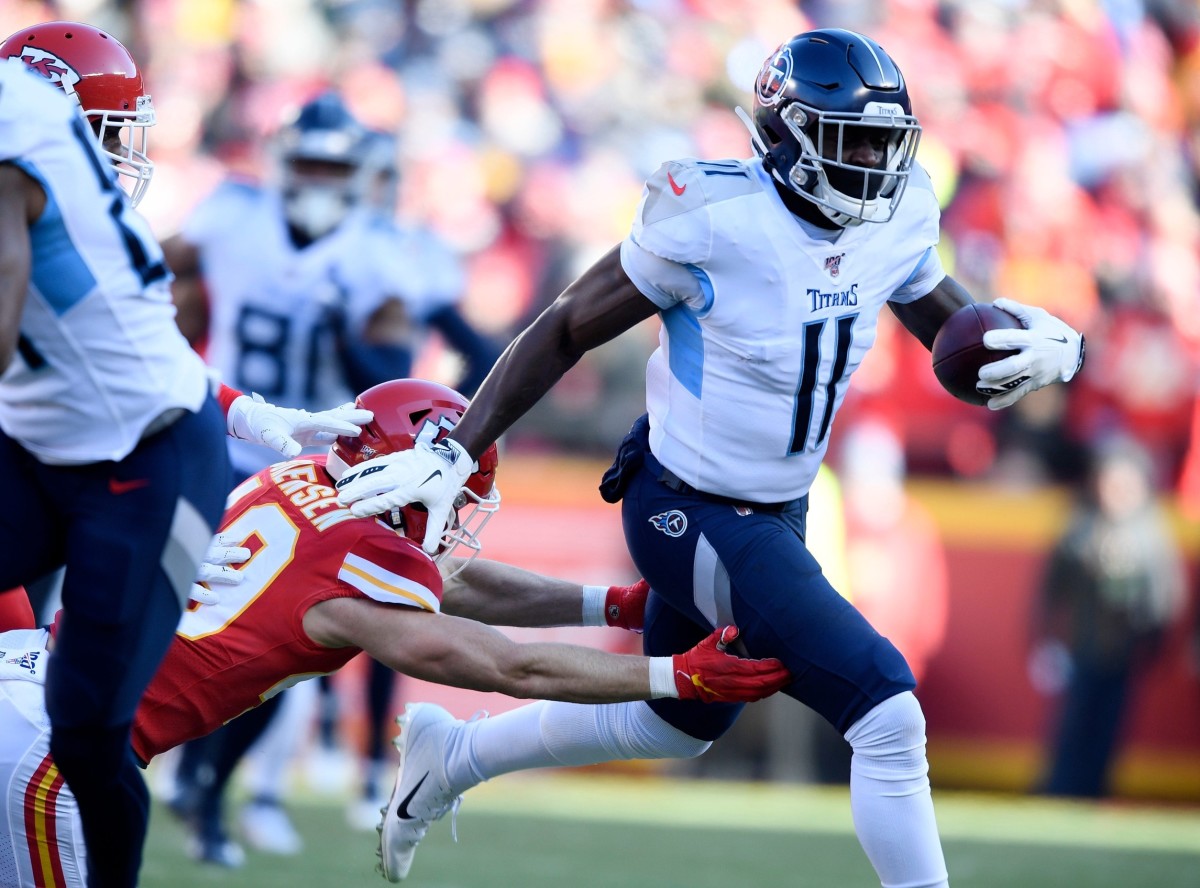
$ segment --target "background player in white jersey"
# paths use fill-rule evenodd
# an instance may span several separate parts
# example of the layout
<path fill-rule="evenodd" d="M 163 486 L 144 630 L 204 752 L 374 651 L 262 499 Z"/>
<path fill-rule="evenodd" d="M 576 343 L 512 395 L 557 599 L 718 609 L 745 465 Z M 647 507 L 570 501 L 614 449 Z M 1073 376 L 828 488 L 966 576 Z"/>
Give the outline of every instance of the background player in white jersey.
<path fill-rule="evenodd" d="M 928 782 L 923 715 L 905 659 L 827 581 L 804 543 L 806 499 L 850 377 L 875 339 L 876 317 L 885 304 L 927 348 L 946 317 L 973 298 L 942 270 L 936 251 L 939 210 L 927 177 L 914 160 L 920 132 L 900 69 L 876 42 L 848 30 L 821 30 L 802 34 L 781 45 L 760 70 L 754 97 L 753 160 L 668 161 L 649 180 L 630 235 L 567 289 L 504 353 L 449 440 L 380 461 L 387 469 L 346 478 L 341 496 L 363 514 L 419 500 L 435 515 L 447 515 L 448 496 L 479 453 L 544 394 L 581 355 L 657 312 L 663 321 L 658 348 L 647 365 L 647 415 L 636 423 L 600 489 L 608 501 L 622 500 L 625 534 L 634 562 L 653 590 L 647 605 L 644 642 L 647 653 L 682 649 L 720 621 L 737 620 L 746 651 L 782 658 L 796 678 L 786 692 L 819 713 L 843 733 L 853 750 L 850 795 L 857 836 L 883 885 L 944 886 L 947 878 Z M 442 815 L 457 791 L 509 768 L 674 753 L 625 739 L 667 727 L 701 748 L 729 728 L 740 707 L 701 709 L 674 701 L 654 701 L 599 709 L 542 704 L 459 729 L 433 707 L 411 717 L 396 794 L 413 792 L 410 821 L 385 820 L 384 852 L 405 870 L 429 819 Z M 986 334 L 987 346 L 1019 352 L 979 371 L 993 409 L 1007 406 L 1036 388 L 1072 378 L 1083 362 L 1082 336 L 1047 312 L 1003 300 L 1026 329 Z M 443 741 L 452 734 L 470 749 L 472 767 L 460 756 L 443 762 Z M 415 786 L 427 769 L 445 778 Z"/>
<path fill-rule="evenodd" d="M 364 392 L 360 402 L 375 413 L 361 441 L 341 437 L 326 455 L 280 463 L 253 476 L 232 492 L 221 535 L 253 550 L 241 570 L 244 580 L 225 593 L 220 604 L 187 612 L 138 709 L 132 731 L 133 750 L 143 762 L 189 738 L 206 733 L 304 677 L 334 671 L 362 651 L 420 679 L 480 690 L 581 701 L 626 700 L 665 696 L 702 700 L 755 700 L 774 692 L 790 679 L 778 660 L 749 661 L 724 653 L 727 626 L 684 655 L 651 660 L 561 644 L 517 644 L 475 621 L 440 613 L 444 588 L 438 564 L 451 557 L 458 542 L 478 551 L 478 533 L 500 502 L 494 487 L 497 453 L 490 447 L 461 489 L 457 518 L 435 561 L 420 549 L 427 514 L 408 507 L 383 520 L 356 518 L 337 504 L 333 480 L 369 452 L 385 452 L 444 434 L 465 408 L 465 399 L 443 386 L 418 380 L 397 380 Z M 6 886 L 82 885 L 83 860 L 69 793 L 64 791 L 48 752 L 40 693 L 46 633 L 22 631 L 0 634 L 0 645 L 7 653 L 0 667 L 0 785 L 0 876 Z M 569 625 L 585 622 L 587 597 L 581 587 L 498 564 L 475 563 L 449 582 L 446 606 L 512 625 Z M 609 592 L 613 606 L 640 608 L 620 589 Z"/>
<path fill-rule="evenodd" d="M 0 590 L 22 585 L 66 565 L 60 641 L 47 673 L 46 706 L 52 728 L 49 744 L 79 803 L 83 834 L 94 857 L 90 885 L 135 885 L 145 835 L 148 799 L 138 767 L 128 753 L 129 729 L 138 700 L 167 647 L 220 514 L 229 479 L 224 431 L 270 434 L 298 449 L 300 411 L 277 411 L 225 388 L 227 418 L 212 395 L 206 369 L 176 329 L 162 253 L 117 180 L 130 177 L 132 197 L 140 197 L 153 171 L 145 152 L 145 131 L 155 118 L 139 69 L 120 42 L 83 23 L 56 22 L 33 26 L 0 42 L 0 405 L 0 467 L 7 493 L 20 505 L 1 517 Z M 357 430 L 350 422 L 335 422 L 335 430 Z"/>
<path fill-rule="evenodd" d="M 163 244 L 176 278 L 173 288 L 182 330 L 193 345 L 206 345 L 207 361 L 233 384 L 279 403 L 302 407 L 341 402 L 381 381 L 408 376 L 427 328 L 435 328 L 463 359 L 465 372 L 457 387 L 470 395 L 498 355 L 498 349 L 465 321 L 456 307 L 464 284 L 459 262 L 444 243 L 422 229 L 399 226 L 393 214 L 397 172 L 395 140 L 360 124 L 336 92 L 324 92 L 302 105 L 273 138 L 274 177 L 262 186 L 243 180 L 228 180 L 193 211 L 180 233 Z M 285 696 L 209 738 L 185 747 L 178 770 L 174 811 L 191 821 L 195 835 L 188 848 L 200 859 L 231 866 L 242 859 L 218 819 L 225 784 L 201 779 L 211 773 L 227 774 L 284 706 L 292 712 L 269 736 L 281 741 L 241 817 L 246 838 L 260 850 L 294 854 L 301 842 L 279 802 L 285 763 L 295 750 L 306 703 L 311 696 Z M 368 757 L 383 759 L 382 737 L 396 673 L 370 666 L 368 711 L 375 717 Z M 276 460 L 275 453 L 240 441 L 230 441 L 231 458 L 239 480 Z M 328 700 L 322 711 L 335 711 L 331 687 L 323 681 Z M 376 796 L 374 773 L 368 767 L 368 795 Z M 328 742 L 332 742 L 332 716 L 322 727 Z"/>
<path fill-rule="evenodd" d="M 273 138 L 273 177 L 263 186 L 244 179 L 228 179 L 193 211 L 179 234 L 164 241 L 164 251 L 176 278 L 172 288 L 183 332 L 192 344 L 204 347 L 207 361 L 232 385 L 294 408 L 341 402 L 381 381 L 408 376 L 426 323 L 438 329 L 463 356 L 468 376 L 456 386 L 468 395 L 490 367 L 498 350 L 463 321 L 455 306 L 463 287 L 462 269 L 448 247 L 428 233 L 399 227 L 387 212 L 386 187 L 395 187 L 394 142 L 358 122 L 335 92 L 324 92 L 303 105 Z M 273 452 L 253 451 L 235 442 L 230 452 L 236 472 L 250 474 L 275 460 Z"/>

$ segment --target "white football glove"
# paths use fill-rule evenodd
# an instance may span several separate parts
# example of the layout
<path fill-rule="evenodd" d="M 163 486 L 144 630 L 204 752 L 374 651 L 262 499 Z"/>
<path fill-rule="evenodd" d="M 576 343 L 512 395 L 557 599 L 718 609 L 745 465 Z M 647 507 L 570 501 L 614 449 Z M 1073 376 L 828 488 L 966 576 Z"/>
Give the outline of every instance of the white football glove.
<path fill-rule="evenodd" d="M 430 513 L 422 548 L 430 555 L 436 554 L 446 527 L 452 516 L 454 503 L 466 481 L 475 469 L 475 464 L 465 449 L 451 438 L 432 445 L 417 441 L 413 449 L 381 456 L 356 465 L 336 483 L 339 504 L 349 506 L 354 516 L 363 517 L 384 513 L 412 503 L 422 503 Z"/>
<path fill-rule="evenodd" d="M 987 402 L 988 409 L 997 410 L 1010 406 L 1029 393 L 1053 383 L 1070 381 L 1083 365 L 1085 347 L 1083 336 L 1067 324 L 1039 307 L 1027 306 L 1007 298 L 998 298 L 992 304 L 1018 319 L 1024 329 L 998 329 L 985 331 L 982 342 L 987 348 L 997 350 L 1017 350 L 1019 354 L 983 365 L 979 371 L 978 391 L 991 396 Z"/>
<path fill-rule="evenodd" d="M 280 407 L 267 402 L 257 394 L 240 396 L 231 403 L 227 417 L 227 432 L 233 437 L 270 447 L 289 459 L 299 454 L 304 447 L 332 443 L 335 438 L 342 435 L 355 436 L 361 434 L 361 426 L 374 418 L 371 411 L 355 407 L 353 403 L 344 404 L 332 409 L 314 413 L 306 410 Z"/>
<path fill-rule="evenodd" d="M 240 584 L 244 579 L 244 573 L 228 565 L 244 563 L 252 555 L 248 548 L 231 544 L 238 541 L 232 537 L 217 533 L 206 552 L 204 560 L 199 566 L 196 579 L 192 585 L 189 599 L 203 605 L 213 605 L 220 602 L 220 592 L 201 583 L 215 584 L 221 586 L 232 586 Z"/>

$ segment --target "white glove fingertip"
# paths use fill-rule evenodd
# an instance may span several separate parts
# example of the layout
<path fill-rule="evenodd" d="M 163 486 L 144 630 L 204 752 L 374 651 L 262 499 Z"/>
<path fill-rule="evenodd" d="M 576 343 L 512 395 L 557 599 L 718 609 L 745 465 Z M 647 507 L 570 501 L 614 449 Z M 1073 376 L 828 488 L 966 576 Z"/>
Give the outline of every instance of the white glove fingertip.
<path fill-rule="evenodd" d="M 291 459 L 299 455 L 302 449 L 303 449 L 299 442 L 290 437 L 284 437 L 272 446 L 287 459 Z"/>
<path fill-rule="evenodd" d="M 1027 328 L 1031 319 L 1031 314 L 1028 307 L 1007 297 L 999 297 L 992 304 L 996 307 L 1015 317 Z"/>
<path fill-rule="evenodd" d="M 371 517 L 389 509 L 389 507 L 383 497 L 375 496 L 370 496 L 351 503 L 350 508 L 351 512 L 354 516 L 362 518 L 367 517 Z"/>
<path fill-rule="evenodd" d="M 226 566 L 218 569 L 215 574 L 208 578 L 208 582 L 215 582 L 222 585 L 233 586 L 241 584 L 245 579 L 245 575 L 241 570 Z"/>
<path fill-rule="evenodd" d="M 1030 391 L 1027 385 L 1023 385 L 1002 394 L 989 399 L 987 405 L 989 410 L 996 411 L 1004 409 L 1014 404 Z"/>
<path fill-rule="evenodd" d="M 220 596 L 211 590 L 203 586 L 194 583 L 191 588 L 189 595 L 189 599 L 203 606 L 210 606 L 220 603 Z"/>
<path fill-rule="evenodd" d="M 1027 330 L 1004 329 L 988 330 L 983 334 L 982 342 L 985 347 L 992 350 L 1006 350 L 1022 348 L 1029 344 L 1030 336 Z"/>

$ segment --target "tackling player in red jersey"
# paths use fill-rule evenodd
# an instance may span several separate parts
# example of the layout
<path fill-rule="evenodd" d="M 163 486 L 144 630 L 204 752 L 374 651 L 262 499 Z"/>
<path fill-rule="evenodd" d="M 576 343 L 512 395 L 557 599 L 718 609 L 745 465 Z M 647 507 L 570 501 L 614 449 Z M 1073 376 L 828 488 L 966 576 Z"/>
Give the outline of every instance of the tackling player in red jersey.
<path fill-rule="evenodd" d="M 667 697 L 711 701 L 747 701 L 767 696 L 791 680 L 778 660 L 743 660 L 724 652 L 737 630 L 723 626 L 685 654 L 651 659 L 562 644 L 518 644 L 482 623 L 442 613 L 443 569 L 449 570 L 455 545 L 478 552 L 478 532 L 500 502 L 494 487 L 497 452 L 489 448 L 462 487 L 458 515 L 435 558 L 422 551 L 425 512 L 405 507 L 384 518 L 356 518 L 337 502 L 334 480 L 372 453 L 390 452 L 444 436 L 466 407 L 465 399 L 445 386 L 401 379 L 370 389 L 355 403 L 375 414 L 359 438 L 338 438 L 329 456 L 284 462 L 252 476 L 231 494 L 220 535 L 249 549 L 241 583 L 222 593 L 219 603 L 188 611 L 136 714 L 131 743 L 142 761 L 234 718 L 297 681 L 339 668 L 362 650 L 401 672 L 424 680 L 517 696 L 584 702 L 610 702 Z M 14 847 L 20 886 L 39 884 L 51 823 L 61 836 L 74 836 L 70 791 L 61 786 L 50 799 L 33 784 L 51 773 L 41 708 L 40 671 L 21 668 L 17 661 L 36 663 L 48 639 L 37 630 L 0 634 L 11 670 L 0 670 L 0 710 L 13 709 L 0 742 L 0 783 L 10 788 L 3 799 L 13 841 L 6 844 L 0 828 L 0 848 Z M 459 613 L 475 612 L 502 625 L 542 626 L 584 622 L 586 596 L 581 587 L 495 563 L 475 561 L 450 580 Z M 81 842 L 52 840 L 53 855 L 67 885 L 82 885 L 86 869 Z M 637 615 L 626 612 L 619 619 L 636 627 Z M 630 605 L 619 589 L 611 604 Z"/>

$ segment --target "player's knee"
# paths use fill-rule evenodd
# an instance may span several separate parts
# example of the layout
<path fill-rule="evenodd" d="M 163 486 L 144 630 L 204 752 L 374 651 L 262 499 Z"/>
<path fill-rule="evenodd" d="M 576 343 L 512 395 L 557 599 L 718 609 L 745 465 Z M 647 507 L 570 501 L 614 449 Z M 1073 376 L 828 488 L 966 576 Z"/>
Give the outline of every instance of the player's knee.
<path fill-rule="evenodd" d="M 923 758 L 926 740 L 925 730 L 926 724 L 921 706 L 911 691 L 905 691 L 878 704 L 852 726 L 844 735 L 857 755 L 876 757 L 889 757 L 907 755 L 918 755 Z"/>
<path fill-rule="evenodd" d="M 641 742 L 643 749 L 643 758 L 697 758 L 711 747 L 712 741 L 699 739 L 692 736 L 665 721 L 647 706 L 632 707 L 640 728 Z"/>

